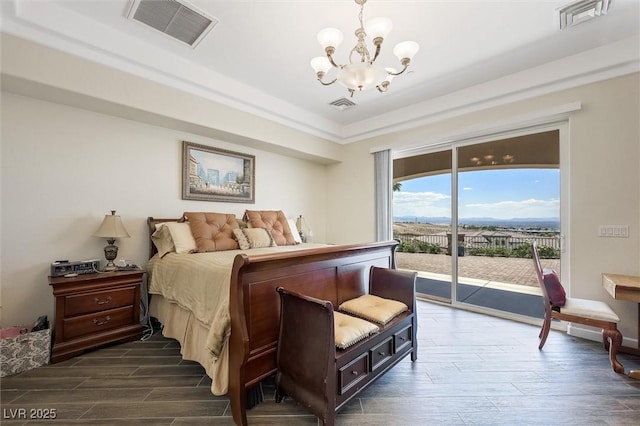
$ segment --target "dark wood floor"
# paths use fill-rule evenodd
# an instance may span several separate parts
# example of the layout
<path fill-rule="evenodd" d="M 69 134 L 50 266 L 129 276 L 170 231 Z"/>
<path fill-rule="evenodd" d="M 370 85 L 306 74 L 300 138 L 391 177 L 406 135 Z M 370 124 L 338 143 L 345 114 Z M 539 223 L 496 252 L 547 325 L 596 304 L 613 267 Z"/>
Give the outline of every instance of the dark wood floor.
<path fill-rule="evenodd" d="M 640 425 L 640 383 L 612 371 L 601 344 L 574 338 L 553 330 L 543 351 L 538 351 L 538 327 L 419 301 L 419 358 L 415 363 L 404 360 L 347 406 L 338 416 L 339 425 L 569 425 Z M 214 397 L 209 390 L 210 382 L 199 365 L 181 360 L 177 343 L 157 335 L 148 340 L 121 344 L 87 353 L 62 363 L 39 368 L 1 380 L 2 424 L 31 424 L 24 420 L 8 420 L 25 408 L 27 416 L 55 408 L 57 418 L 51 424 L 130 425 L 232 425 L 227 397 Z M 273 400 L 273 386 L 265 386 L 265 402 L 248 412 L 250 425 L 317 425 L 317 419 L 289 400 L 277 405 Z M 640 368 L 640 358 L 622 355 L 620 359 L 626 368 Z"/>

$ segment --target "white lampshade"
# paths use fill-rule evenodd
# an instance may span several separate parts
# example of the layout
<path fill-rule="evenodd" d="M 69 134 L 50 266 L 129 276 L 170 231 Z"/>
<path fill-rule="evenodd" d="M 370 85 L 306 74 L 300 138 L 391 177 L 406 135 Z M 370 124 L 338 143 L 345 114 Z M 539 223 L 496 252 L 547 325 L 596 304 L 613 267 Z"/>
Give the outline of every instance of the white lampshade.
<path fill-rule="evenodd" d="M 418 52 L 419 48 L 418 43 L 411 41 L 406 41 L 399 43 L 395 46 L 393 50 L 393 54 L 401 61 L 406 58 L 412 59 L 414 55 Z"/>
<path fill-rule="evenodd" d="M 332 68 L 332 66 L 329 60 L 326 56 L 320 56 L 312 59 L 310 62 L 311 67 L 313 68 L 316 73 L 321 72 L 325 73 Z"/>
<path fill-rule="evenodd" d="M 101 237 L 110 239 L 130 237 L 121 220 L 120 216 L 115 214 L 115 211 L 111 211 L 111 215 L 105 215 L 102 223 L 98 229 L 93 235 L 93 237 Z"/>
<path fill-rule="evenodd" d="M 337 76 L 338 82 L 347 88 L 353 90 L 365 90 L 376 87 L 382 83 L 388 75 L 385 70 L 365 62 L 360 62 L 358 63 L 350 64 L 343 67 Z"/>
<path fill-rule="evenodd" d="M 339 30 L 335 28 L 326 28 L 318 32 L 317 39 L 321 46 L 325 49 L 330 46 L 336 48 L 342 43 L 343 39 L 343 33 Z"/>
<path fill-rule="evenodd" d="M 364 26 L 366 34 L 373 40 L 378 37 L 386 38 L 389 33 L 392 29 L 393 25 L 391 20 L 385 17 L 378 17 L 370 19 L 366 22 Z"/>

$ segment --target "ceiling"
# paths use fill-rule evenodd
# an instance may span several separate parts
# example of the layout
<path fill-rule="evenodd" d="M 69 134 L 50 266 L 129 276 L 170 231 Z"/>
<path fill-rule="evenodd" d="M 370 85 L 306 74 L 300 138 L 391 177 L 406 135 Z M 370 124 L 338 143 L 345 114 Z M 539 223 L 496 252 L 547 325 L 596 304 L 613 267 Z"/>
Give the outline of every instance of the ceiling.
<path fill-rule="evenodd" d="M 352 32 L 357 28 L 359 7 L 353 0 L 325 1 L 274 1 L 270 0 L 234 1 L 186 0 L 192 5 L 220 21 L 194 49 L 126 17 L 132 0 L 81 1 L 63 0 L 2 0 L 2 31 L 47 45 L 217 101 L 340 143 L 345 143 L 416 124 L 473 104 L 535 91 L 577 78 L 622 67 L 619 73 L 637 71 L 640 33 L 640 0 L 615 0 L 608 14 L 561 31 L 557 9 L 571 2 L 552 0 L 367 1 L 364 10 L 364 19 L 385 15 L 393 21 L 393 29 L 383 44 L 379 65 L 400 68 L 391 48 L 400 41 L 413 40 L 421 45 L 406 74 L 394 79 L 387 93 L 372 90 L 356 93 L 351 99 L 358 105 L 342 111 L 328 105 L 332 101 L 349 96 L 347 90 L 337 84 L 325 87 L 317 82 L 309 60 L 324 53 L 315 38 L 318 30 L 330 26 L 342 29 L 346 39 L 334 55 L 343 64 L 356 39 Z M 570 57 L 583 59 L 569 62 Z"/>

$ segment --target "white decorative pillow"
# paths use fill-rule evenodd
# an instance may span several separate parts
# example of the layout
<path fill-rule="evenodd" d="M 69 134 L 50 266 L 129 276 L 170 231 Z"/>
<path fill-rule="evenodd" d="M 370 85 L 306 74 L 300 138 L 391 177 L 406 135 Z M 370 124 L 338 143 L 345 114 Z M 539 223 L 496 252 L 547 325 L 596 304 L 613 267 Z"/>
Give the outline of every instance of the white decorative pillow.
<path fill-rule="evenodd" d="M 334 311 L 334 326 L 335 346 L 341 349 L 344 349 L 373 334 L 379 332 L 379 327 L 376 325 L 365 320 L 347 315 Z"/>
<path fill-rule="evenodd" d="M 408 310 L 408 306 L 401 302 L 369 294 L 366 294 L 343 303 L 339 306 L 339 310 L 377 323 L 382 325 L 386 324 L 399 314 Z"/>
<path fill-rule="evenodd" d="M 163 225 L 168 228 L 171 235 L 177 253 L 191 253 L 196 252 L 197 248 L 196 242 L 191 231 L 189 223 L 185 222 L 164 222 Z"/>
<path fill-rule="evenodd" d="M 245 250 L 252 248 L 272 247 L 276 245 L 269 231 L 264 228 L 240 228 L 232 230 L 238 242 L 240 249 Z"/>
<path fill-rule="evenodd" d="M 295 219 L 288 218 L 287 220 L 294 239 L 297 244 L 303 243 L 302 242 L 302 240 L 299 232 L 298 232 Z"/>
<path fill-rule="evenodd" d="M 165 255 L 170 252 L 175 252 L 175 246 L 172 238 L 168 228 L 164 226 L 164 222 L 156 225 L 156 229 L 152 235 L 151 238 L 157 250 L 158 255 L 161 259 Z"/>

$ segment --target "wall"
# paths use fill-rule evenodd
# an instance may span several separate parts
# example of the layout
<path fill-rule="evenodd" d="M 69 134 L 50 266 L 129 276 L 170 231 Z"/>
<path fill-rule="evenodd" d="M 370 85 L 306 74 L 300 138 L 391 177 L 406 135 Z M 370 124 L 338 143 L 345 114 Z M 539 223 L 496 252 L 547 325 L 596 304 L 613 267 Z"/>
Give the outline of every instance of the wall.
<path fill-rule="evenodd" d="M 2 90 L 107 114 L 113 116 L 185 131 L 258 149 L 327 164 L 339 161 L 340 146 L 333 142 L 224 104 L 213 93 L 188 86 L 182 89 L 169 87 L 157 81 L 163 81 L 158 75 L 151 73 L 149 79 L 143 78 L 19 38 L 0 33 L 1 75 Z"/>
<path fill-rule="evenodd" d="M 147 216 L 177 217 L 185 211 L 209 211 L 234 213 L 240 217 L 246 209 L 283 209 L 291 218 L 303 213 L 314 232 L 316 241 L 325 241 L 326 169 L 325 165 L 185 132 L 138 122 L 9 93 L 2 92 L 1 106 L 2 110 L 2 193 L 1 238 L 2 262 L 1 280 L 2 302 L 2 325 L 32 323 L 38 315 L 53 315 L 53 298 L 47 282 L 51 262 L 58 259 L 80 260 L 99 257 L 104 264 L 103 247 L 107 244 L 103 239 L 90 237 L 108 212 L 114 208 L 121 216 L 131 238 L 118 240 L 118 257 L 145 264 L 148 254 Z M 181 200 L 182 140 L 256 155 L 256 204 L 217 203 Z"/>
<path fill-rule="evenodd" d="M 581 102 L 583 108 L 571 114 L 569 127 L 570 141 L 568 161 L 563 166 L 569 169 L 569 197 L 563 198 L 569 202 L 569 229 L 564 229 L 568 234 L 571 296 L 598 299 L 608 302 L 621 318 L 621 329 L 626 338 L 637 338 L 637 304 L 613 300 L 601 286 L 601 272 L 609 272 L 640 275 L 640 127 L 637 120 L 640 115 L 640 79 L 638 73 L 626 76 L 534 98 L 464 115 L 425 126 L 359 142 L 345 148 L 341 163 L 329 166 L 329 187 L 343 190 L 330 192 L 328 198 L 328 223 L 340 223 L 351 232 L 345 233 L 343 227 L 328 227 L 327 240 L 338 243 L 351 239 L 366 241 L 374 238 L 374 221 L 373 156 L 369 153 L 372 148 L 385 146 L 397 149 L 440 142 L 453 134 L 459 134 L 496 123 L 503 123 L 577 101 Z M 598 224 L 630 224 L 630 238 L 598 238 Z M 359 176 L 352 176 L 351 170 L 366 170 Z"/>

